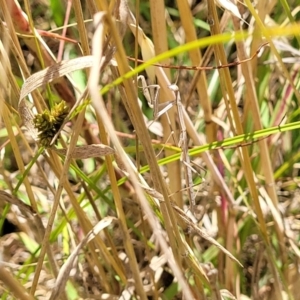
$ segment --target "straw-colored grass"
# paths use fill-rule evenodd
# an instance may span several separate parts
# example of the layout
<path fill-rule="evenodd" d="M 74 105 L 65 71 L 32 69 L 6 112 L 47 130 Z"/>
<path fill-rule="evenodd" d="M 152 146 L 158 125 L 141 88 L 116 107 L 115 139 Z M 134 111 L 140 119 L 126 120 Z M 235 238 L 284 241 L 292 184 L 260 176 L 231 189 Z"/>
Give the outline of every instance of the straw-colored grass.
<path fill-rule="evenodd" d="M 38 0 L 21 2 L 0 0 L 1 15 L 0 70 L 1 131 L 0 206 L 0 291 L 1 299 L 288 299 L 298 299 L 299 271 L 299 140 L 299 46 L 300 42 L 299 7 L 296 1 L 260 1 L 256 3 L 246 0 L 237 4 L 230 1 L 137 1 L 51 1 L 51 5 Z"/>

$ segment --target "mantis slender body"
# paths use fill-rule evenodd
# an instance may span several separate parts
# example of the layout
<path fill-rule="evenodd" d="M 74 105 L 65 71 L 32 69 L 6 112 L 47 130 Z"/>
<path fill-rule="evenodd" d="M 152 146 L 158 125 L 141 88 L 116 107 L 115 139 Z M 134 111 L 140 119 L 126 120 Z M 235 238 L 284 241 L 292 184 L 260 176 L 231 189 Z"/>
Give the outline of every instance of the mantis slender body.
<path fill-rule="evenodd" d="M 183 110 L 184 108 L 182 104 L 180 95 L 178 87 L 175 83 L 168 87 L 175 93 L 175 100 L 169 101 L 162 104 L 158 104 L 158 96 L 160 88 L 159 85 L 147 85 L 145 78 L 143 76 L 139 76 L 137 80 L 142 82 L 142 87 L 144 95 L 148 103 L 149 107 L 153 109 L 153 121 L 155 121 L 161 116 L 166 113 L 171 108 L 175 105 L 177 110 L 179 129 L 180 132 L 179 137 L 177 144 L 182 150 L 181 159 L 180 159 L 184 167 L 186 183 L 189 201 L 190 201 L 190 208 L 193 213 L 195 203 L 195 194 L 193 188 L 192 170 L 190 158 L 188 153 L 188 149 L 186 128 L 183 115 Z M 151 97 L 150 89 L 155 90 Z"/>

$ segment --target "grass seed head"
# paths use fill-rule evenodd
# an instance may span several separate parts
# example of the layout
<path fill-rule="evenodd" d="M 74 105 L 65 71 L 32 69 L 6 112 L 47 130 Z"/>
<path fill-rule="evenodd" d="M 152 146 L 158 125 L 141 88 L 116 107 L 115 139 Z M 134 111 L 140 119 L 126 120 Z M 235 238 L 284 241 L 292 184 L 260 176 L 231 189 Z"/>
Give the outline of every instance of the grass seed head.
<path fill-rule="evenodd" d="M 63 123 L 68 113 L 68 108 L 63 100 L 54 106 L 49 112 L 48 108 L 41 113 L 36 115 L 33 120 L 35 128 L 38 130 L 38 138 L 41 145 L 48 148 L 53 138 Z"/>

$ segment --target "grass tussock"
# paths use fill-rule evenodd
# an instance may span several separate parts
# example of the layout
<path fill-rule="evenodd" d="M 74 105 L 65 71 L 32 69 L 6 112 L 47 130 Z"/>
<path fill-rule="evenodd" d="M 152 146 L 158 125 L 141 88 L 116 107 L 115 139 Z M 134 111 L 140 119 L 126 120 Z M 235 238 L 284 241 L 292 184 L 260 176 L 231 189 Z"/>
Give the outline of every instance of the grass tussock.
<path fill-rule="evenodd" d="M 273 1 L 267 6 L 264 1 L 194 1 L 102 1 L 44 2 L 39 0 L 19 2 L 1 0 L 0 55 L 1 166 L 0 171 L 0 299 L 285 299 L 298 299 L 299 273 L 299 128 L 299 50 L 300 43 L 299 6 L 296 1 Z"/>

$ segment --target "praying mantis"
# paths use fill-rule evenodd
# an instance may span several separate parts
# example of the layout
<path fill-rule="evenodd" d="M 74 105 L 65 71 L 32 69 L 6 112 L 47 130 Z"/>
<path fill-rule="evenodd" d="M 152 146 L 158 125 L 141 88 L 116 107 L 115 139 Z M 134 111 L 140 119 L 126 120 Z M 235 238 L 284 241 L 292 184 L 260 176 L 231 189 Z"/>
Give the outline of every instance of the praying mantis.
<path fill-rule="evenodd" d="M 162 104 L 158 104 L 158 94 L 160 89 L 160 85 L 147 85 L 146 80 L 144 76 L 138 76 L 138 82 L 141 81 L 142 85 L 143 93 L 148 103 L 149 107 L 153 109 L 153 122 L 157 120 L 161 116 L 166 113 L 171 108 L 175 105 L 177 110 L 179 129 L 179 139 L 177 143 L 178 147 L 181 148 L 182 153 L 180 159 L 183 164 L 185 173 L 188 196 L 190 203 L 191 212 L 193 211 L 195 204 L 195 194 L 193 188 L 192 170 L 190 158 L 188 153 L 187 136 L 185 124 L 183 116 L 183 110 L 184 108 L 182 104 L 178 86 L 175 83 L 168 87 L 175 93 L 175 100 L 169 101 Z M 150 89 L 154 89 L 154 93 L 151 97 Z"/>
<path fill-rule="evenodd" d="M 175 96 L 175 100 L 168 101 L 161 104 L 158 103 L 158 97 L 160 86 L 156 84 L 148 85 L 144 76 L 138 76 L 137 81 L 142 83 L 142 87 L 143 93 L 148 103 L 149 107 L 153 109 L 153 122 L 157 120 L 159 117 L 168 112 L 168 110 L 175 106 L 177 111 L 179 131 L 179 138 L 177 144 L 181 150 L 181 154 L 180 161 L 182 162 L 184 170 L 188 196 L 190 204 L 190 209 L 192 213 L 194 211 L 195 203 L 195 198 L 196 196 L 193 187 L 194 186 L 193 181 L 192 172 L 196 172 L 194 168 L 191 166 L 191 162 L 188 150 L 187 133 L 184 119 L 183 114 L 185 108 L 182 103 L 178 86 L 175 84 L 171 84 L 169 87 L 173 92 Z M 245 62 L 250 61 L 257 56 L 262 48 L 269 43 L 263 43 L 258 49 L 252 56 L 242 61 L 238 61 L 230 63 L 226 65 L 222 65 L 213 67 L 195 67 L 177 66 L 155 65 L 159 67 L 168 68 L 195 70 L 210 70 L 224 68 L 238 65 Z M 155 92 L 150 94 L 151 89 Z"/>

